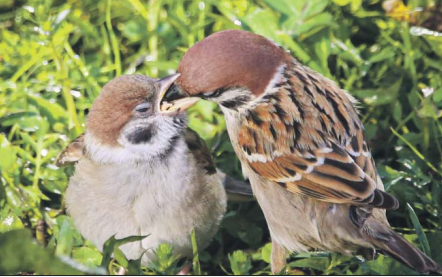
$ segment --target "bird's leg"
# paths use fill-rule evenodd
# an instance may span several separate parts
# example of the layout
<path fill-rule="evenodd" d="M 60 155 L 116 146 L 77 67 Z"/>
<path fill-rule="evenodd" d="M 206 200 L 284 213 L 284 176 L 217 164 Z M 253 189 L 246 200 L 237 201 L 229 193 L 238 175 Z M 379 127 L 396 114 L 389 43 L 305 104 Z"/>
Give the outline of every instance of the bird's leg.
<path fill-rule="evenodd" d="M 276 242 L 276 240 L 272 239 L 272 243 L 271 264 L 271 269 L 272 273 L 276 275 L 280 274 L 283 269 L 285 268 L 287 263 L 286 260 L 288 253 L 288 252 L 283 246 Z"/>

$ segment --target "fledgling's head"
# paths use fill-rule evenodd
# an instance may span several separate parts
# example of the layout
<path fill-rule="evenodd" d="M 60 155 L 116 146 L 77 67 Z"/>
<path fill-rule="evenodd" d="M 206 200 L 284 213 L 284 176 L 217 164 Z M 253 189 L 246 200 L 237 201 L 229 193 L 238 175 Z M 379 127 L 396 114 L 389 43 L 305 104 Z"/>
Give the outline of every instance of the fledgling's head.
<path fill-rule="evenodd" d="M 169 152 L 181 135 L 187 123 L 184 110 L 193 103 L 191 99 L 181 101 L 170 110 L 166 111 L 160 111 L 160 103 L 165 93 L 179 75 L 175 74 L 160 80 L 156 80 L 142 75 L 129 75 L 117 77 L 104 86 L 102 91 L 93 104 L 87 118 L 85 143 L 88 155 L 95 161 L 103 163 L 122 162 L 131 162 L 154 158 Z"/>
<path fill-rule="evenodd" d="M 178 97 L 179 93 L 198 97 L 219 103 L 223 107 L 234 108 L 264 93 L 268 87 L 272 85 L 285 64 L 292 59 L 287 52 L 265 37 L 241 30 L 228 30 L 215 33 L 199 42 L 190 48 L 183 57 L 178 68 L 180 75 L 176 82 L 176 87 L 168 93 L 166 97 L 168 101 Z"/>

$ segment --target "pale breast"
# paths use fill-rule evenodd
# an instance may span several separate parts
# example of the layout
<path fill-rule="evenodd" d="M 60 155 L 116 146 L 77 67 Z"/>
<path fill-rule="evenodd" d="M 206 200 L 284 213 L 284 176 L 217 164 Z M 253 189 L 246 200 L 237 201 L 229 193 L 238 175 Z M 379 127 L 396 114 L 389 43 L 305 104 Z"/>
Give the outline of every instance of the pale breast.
<path fill-rule="evenodd" d="M 220 180 L 216 174 L 208 176 L 197 166 L 192 156 L 187 154 L 187 149 L 181 153 L 176 153 L 167 162 L 131 165 L 97 165 L 86 159 L 81 160 L 77 165 L 75 175 L 71 178 L 66 194 L 66 204 L 69 213 L 72 217 L 76 226 L 85 238 L 89 239 L 100 249 L 105 241 L 114 234 L 119 238 L 137 235 L 150 235 L 142 241 L 126 245 L 121 248 L 128 258 L 137 260 L 146 249 L 154 249 L 161 243 L 168 243 L 174 246 L 175 251 L 182 256 L 191 255 L 190 233 L 196 227 L 198 240 L 202 245 L 206 245 L 215 233 L 221 219 L 225 212 L 226 202 L 226 196 Z M 145 265 L 152 256 L 151 251 L 144 256 L 143 261 Z"/>

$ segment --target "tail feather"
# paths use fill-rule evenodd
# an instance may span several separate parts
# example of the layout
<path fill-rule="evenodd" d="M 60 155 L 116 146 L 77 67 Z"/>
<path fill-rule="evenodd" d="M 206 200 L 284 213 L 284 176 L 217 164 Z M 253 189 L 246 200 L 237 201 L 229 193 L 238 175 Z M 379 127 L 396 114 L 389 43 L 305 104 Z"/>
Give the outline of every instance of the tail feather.
<path fill-rule="evenodd" d="M 389 255 L 393 258 L 400 262 L 421 273 L 427 274 L 430 273 L 435 273 L 442 274 L 442 267 L 425 254 L 387 226 L 380 223 L 373 219 L 371 219 L 366 225 L 365 231 L 366 239 L 382 251 Z"/>
<path fill-rule="evenodd" d="M 251 186 L 249 182 L 237 180 L 225 174 L 218 169 L 217 171 L 222 180 L 224 188 L 225 188 L 227 195 L 229 201 L 243 202 L 254 201 L 253 192 L 251 188 Z"/>

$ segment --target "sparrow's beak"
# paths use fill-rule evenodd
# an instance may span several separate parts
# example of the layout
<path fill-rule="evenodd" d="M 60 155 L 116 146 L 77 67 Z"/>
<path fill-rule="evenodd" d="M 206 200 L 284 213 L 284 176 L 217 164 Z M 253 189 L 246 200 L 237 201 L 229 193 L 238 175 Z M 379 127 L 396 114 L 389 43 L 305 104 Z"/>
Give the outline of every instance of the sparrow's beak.
<path fill-rule="evenodd" d="M 173 82 L 181 75 L 178 73 L 171 75 L 157 81 L 160 86 L 160 101 L 159 99 L 160 107 L 160 111 L 163 113 L 168 113 L 184 111 L 197 102 L 201 99 L 197 97 L 190 97 L 185 93 L 180 90 L 176 85 L 172 86 Z"/>
<path fill-rule="evenodd" d="M 160 91 L 160 101 L 162 100 L 168 90 L 175 81 L 180 75 L 179 73 L 175 73 L 177 74 L 170 75 L 157 81 L 158 85 L 159 83 Z"/>

